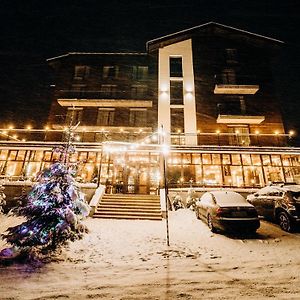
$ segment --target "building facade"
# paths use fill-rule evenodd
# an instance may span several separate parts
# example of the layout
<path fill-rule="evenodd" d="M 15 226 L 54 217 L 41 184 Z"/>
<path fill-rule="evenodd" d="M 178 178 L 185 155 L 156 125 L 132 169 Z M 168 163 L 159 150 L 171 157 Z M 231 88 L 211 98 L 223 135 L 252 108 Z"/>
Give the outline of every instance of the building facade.
<path fill-rule="evenodd" d="M 32 176 L 56 157 L 51 152 L 51 141 L 60 141 L 66 127 L 76 126 L 77 151 L 70 160 L 79 161 L 78 180 L 105 184 L 112 193 L 121 182 L 123 192 L 134 193 L 157 193 L 162 175 L 161 160 L 162 144 L 168 145 L 169 152 L 166 158 L 168 183 L 172 188 L 185 186 L 246 188 L 261 187 L 273 181 L 300 181 L 300 149 L 288 146 L 292 135 L 284 127 L 272 71 L 283 42 L 220 24 L 211 22 L 146 42 L 146 53 L 71 53 L 48 59 L 48 63 L 52 67 L 55 80 L 52 105 L 44 138 L 37 150 L 23 144 L 23 150 L 3 147 L 0 153 L 2 174 Z"/>

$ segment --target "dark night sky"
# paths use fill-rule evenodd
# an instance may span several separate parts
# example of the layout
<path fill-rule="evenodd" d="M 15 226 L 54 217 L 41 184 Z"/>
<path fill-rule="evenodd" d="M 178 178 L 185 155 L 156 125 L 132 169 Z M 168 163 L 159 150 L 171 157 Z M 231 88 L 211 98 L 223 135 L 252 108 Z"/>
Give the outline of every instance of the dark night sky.
<path fill-rule="evenodd" d="M 40 127 L 40 122 L 45 120 L 49 107 L 49 100 L 46 96 L 49 83 L 49 75 L 45 59 L 71 51 L 101 52 L 106 51 L 145 51 L 145 44 L 147 40 L 204 23 L 213 21 L 282 40 L 286 42 L 282 53 L 281 64 L 274 69 L 277 75 L 279 95 L 284 108 L 284 114 L 287 120 L 287 130 L 293 127 L 300 133 L 300 104 L 298 94 L 300 63 L 299 53 L 300 47 L 299 37 L 300 25 L 300 0 L 294 0 L 279 1 L 273 0 L 241 0 L 153 1 L 149 0 L 129 1 L 121 1 L 111 0 L 104 4 L 99 0 L 55 0 L 51 1 L 45 0 L 8 1 L 0 0 L 0 66 L 1 70 L 0 91 L 1 111 L 0 122 L 13 121 L 20 126 L 24 123 L 34 106 L 35 114 L 31 118 L 34 125 Z"/>

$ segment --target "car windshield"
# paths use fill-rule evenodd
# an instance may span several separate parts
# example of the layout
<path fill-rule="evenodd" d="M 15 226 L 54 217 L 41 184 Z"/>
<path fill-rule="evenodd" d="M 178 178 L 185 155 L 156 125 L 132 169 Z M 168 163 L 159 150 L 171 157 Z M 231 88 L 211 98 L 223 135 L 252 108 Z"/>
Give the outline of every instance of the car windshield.
<path fill-rule="evenodd" d="M 246 201 L 244 197 L 241 195 L 237 193 L 224 191 L 217 191 L 212 193 L 215 197 L 217 204 L 221 206 L 247 206 L 252 207 L 252 205 Z"/>

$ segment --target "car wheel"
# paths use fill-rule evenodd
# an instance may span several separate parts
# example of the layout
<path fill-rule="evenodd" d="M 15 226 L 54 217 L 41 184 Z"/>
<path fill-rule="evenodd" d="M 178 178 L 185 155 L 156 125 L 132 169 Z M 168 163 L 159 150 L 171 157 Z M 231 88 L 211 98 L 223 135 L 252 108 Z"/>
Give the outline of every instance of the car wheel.
<path fill-rule="evenodd" d="M 208 226 L 211 231 L 212 232 L 216 232 L 216 230 L 212 223 L 212 220 L 210 215 L 208 213 L 207 218 L 207 222 Z"/>
<path fill-rule="evenodd" d="M 282 230 L 283 229 L 284 231 L 291 232 L 292 230 L 292 226 L 291 221 L 287 213 L 285 212 L 280 212 L 278 216 L 278 222 Z"/>

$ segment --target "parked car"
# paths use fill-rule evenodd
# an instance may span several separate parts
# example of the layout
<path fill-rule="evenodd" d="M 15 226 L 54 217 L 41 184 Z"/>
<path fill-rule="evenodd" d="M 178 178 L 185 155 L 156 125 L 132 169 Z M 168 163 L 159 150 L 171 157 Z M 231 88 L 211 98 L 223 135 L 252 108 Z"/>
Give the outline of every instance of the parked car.
<path fill-rule="evenodd" d="M 255 232 L 260 227 L 260 223 L 257 212 L 254 206 L 248 202 L 246 200 L 242 195 L 233 191 L 222 190 L 218 191 L 212 191 L 204 193 L 196 203 L 196 217 L 206 222 L 211 231 L 214 232 L 217 230 L 232 231 Z"/>
<path fill-rule="evenodd" d="M 267 186 L 259 190 L 255 193 L 247 196 L 247 200 L 256 207 L 258 214 L 263 217 L 269 220 L 277 222 L 284 231 L 290 232 L 294 229 L 296 224 L 300 222 L 300 185 L 294 184 L 272 184 L 274 185 Z"/>

